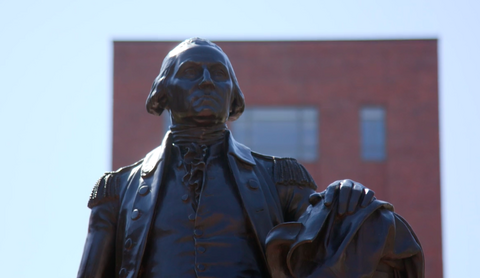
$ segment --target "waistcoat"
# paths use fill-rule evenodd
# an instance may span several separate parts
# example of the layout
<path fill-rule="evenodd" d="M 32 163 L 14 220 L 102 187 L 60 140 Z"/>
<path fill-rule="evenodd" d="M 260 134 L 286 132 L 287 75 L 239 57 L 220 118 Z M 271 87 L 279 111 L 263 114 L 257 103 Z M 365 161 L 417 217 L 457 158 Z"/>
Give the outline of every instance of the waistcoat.
<path fill-rule="evenodd" d="M 179 146 L 172 146 L 172 151 L 167 164 L 163 182 L 165 185 L 160 193 L 152 226 L 148 239 L 140 274 L 142 278 L 166 277 L 266 277 L 268 273 L 265 266 L 251 226 L 244 211 L 240 197 L 228 165 L 225 147 L 223 142 L 210 147 L 207 153 L 202 185 L 199 196 L 195 196 L 195 191 L 184 183 L 183 178 L 186 172 Z"/>

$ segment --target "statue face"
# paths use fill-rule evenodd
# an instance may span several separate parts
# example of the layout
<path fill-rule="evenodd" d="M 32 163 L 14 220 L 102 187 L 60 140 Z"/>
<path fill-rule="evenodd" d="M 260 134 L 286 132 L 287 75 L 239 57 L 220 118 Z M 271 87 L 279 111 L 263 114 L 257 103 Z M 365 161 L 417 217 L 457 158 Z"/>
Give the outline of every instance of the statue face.
<path fill-rule="evenodd" d="M 232 82 L 227 65 L 228 61 L 226 55 L 212 47 L 204 46 L 196 46 L 179 53 L 174 70 L 166 85 L 167 91 L 168 105 L 171 112 L 172 122 L 175 124 L 184 124 L 207 125 L 223 123 L 228 119 L 232 95 Z"/>

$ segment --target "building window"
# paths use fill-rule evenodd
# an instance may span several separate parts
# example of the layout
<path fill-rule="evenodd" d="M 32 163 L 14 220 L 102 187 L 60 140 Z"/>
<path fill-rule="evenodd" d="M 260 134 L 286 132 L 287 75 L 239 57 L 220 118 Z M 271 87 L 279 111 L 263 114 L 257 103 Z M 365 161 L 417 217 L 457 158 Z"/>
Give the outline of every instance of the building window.
<path fill-rule="evenodd" d="M 282 157 L 292 157 L 307 162 L 316 161 L 318 153 L 318 129 L 319 125 L 318 120 L 318 113 L 317 109 L 309 107 L 256 107 L 247 109 L 238 120 L 230 124 L 231 129 L 236 140 L 244 144 L 249 147 L 254 151 L 265 154 Z"/>
<path fill-rule="evenodd" d="M 365 107 L 360 110 L 361 128 L 361 151 L 362 159 L 366 161 L 382 161 L 386 159 L 386 147 L 385 116 L 385 112 L 384 108 L 380 107 Z"/>

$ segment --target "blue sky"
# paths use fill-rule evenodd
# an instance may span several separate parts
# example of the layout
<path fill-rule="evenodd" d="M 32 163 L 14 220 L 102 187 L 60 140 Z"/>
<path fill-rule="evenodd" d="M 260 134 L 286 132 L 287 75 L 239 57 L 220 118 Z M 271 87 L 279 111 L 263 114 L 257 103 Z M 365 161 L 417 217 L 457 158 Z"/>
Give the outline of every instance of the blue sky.
<path fill-rule="evenodd" d="M 184 1 L 180 2 L 154 1 L 11 1 L 1 0 L 0 5 L 0 128 L 0 167 L 3 176 L 1 205 L 3 214 L 0 236 L 3 240 L 0 255 L 1 277 L 74 277 L 77 271 L 86 234 L 89 212 L 86 205 L 93 184 L 103 172 L 109 170 L 111 157 L 112 82 L 113 40 L 180 40 L 197 35 L 212 40 L 281 40 L 370 39 L 439 38 L 439 67 L 443 234 L 444 265 L 445 277 L 471 277 L 471 273 L 477 273 L 477 260 L 480 247 L 480 218 L 477 205 L 480 192 L 475 175 L 480 171 L 480 76 L 478 68 L 480 64 L 480 3 L 475 1 L 302 1 Z"/>

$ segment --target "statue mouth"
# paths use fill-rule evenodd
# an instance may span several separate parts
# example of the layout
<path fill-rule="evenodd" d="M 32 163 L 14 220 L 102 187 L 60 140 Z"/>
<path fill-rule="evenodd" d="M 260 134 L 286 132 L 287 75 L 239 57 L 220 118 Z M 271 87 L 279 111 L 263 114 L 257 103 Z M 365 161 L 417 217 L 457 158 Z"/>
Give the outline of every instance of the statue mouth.
<path fill-rule="evenodd" d="M 199 100 L 198 102 L 194 103 L 194 110 L 199 114 L 209 114 L 217 112 L 219 107 L 218 103 L 209 101 L 203 101 Z"/>
<path fill-rule="evenodd" d="M 203 106 L 211 106 L 217 108 L 219 108 L 221 101 L 220 102 L 220 97 L 214 92 L 197 92 L 191 96 L 191 100 L 194 107 Z"/>

